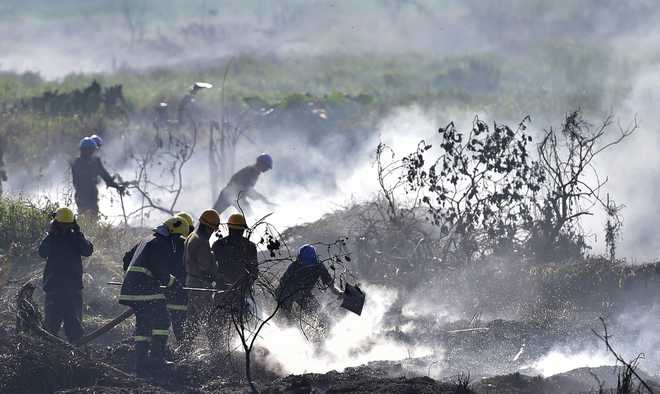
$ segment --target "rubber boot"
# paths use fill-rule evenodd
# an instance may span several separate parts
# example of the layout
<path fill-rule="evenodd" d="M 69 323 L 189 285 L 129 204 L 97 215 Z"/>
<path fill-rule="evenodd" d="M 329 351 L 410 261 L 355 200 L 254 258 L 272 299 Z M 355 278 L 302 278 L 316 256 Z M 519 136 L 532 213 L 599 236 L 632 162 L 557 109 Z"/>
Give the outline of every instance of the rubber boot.
<path fill-rule="evenodd" d="M 145 376 L 148 374 L 149 366 L 149 352 L 150 342 L 135 342 L 135 370 L 138 376 Z"/>
<path fill-rule="evenodd" d="M 167 336 L 153 336 L 151 344 L 151 351 L 149 363 L 153 373 L 167 373 L 172 366 L 173 362 L 165 360 L 165 356 L 167 348 Z"/>

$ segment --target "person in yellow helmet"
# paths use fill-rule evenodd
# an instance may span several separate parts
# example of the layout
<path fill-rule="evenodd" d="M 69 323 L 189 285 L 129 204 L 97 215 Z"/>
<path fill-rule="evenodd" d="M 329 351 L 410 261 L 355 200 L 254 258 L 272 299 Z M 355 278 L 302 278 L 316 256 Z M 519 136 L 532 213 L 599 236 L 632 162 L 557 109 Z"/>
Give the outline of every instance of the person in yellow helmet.
<path fill-rule="evenodd" d="M 166 301 L 166 306 L 168 310 L 173 333 L 178 343 L 184 340 L 184 333 L 187 311 L 188 296 L 187 291 L 183 289 L 186 279 L 186 272 L 183 260 L 183 256 L 186 236 L 181 236 L 173 238 L 176 245 L 176 257 L 170 261 L 172 265 L 169 268 L 169 273 L 175 277 L 176 281 L 175 285 L 165 291 Z M 188 234 L 194 230 L 194 222 L 192 216 L 185 212 L 179 212 L 174 216 L 183 220 L 188 227 Z"/>
<path fill-rule="evenodd" d="M 216 288 L 225 292 L 217 295 L 215 301 L 215 315 L 213 319 L 216 324 L 221 324 L 228 318 L 227 314 L 235 311 L 241 302 L 246 302 L 245 296 L 251 288 L 258 274 L 257 246 L 243 235 L 248 228 L 244 215 L 234 214 L 229 217 L 227 224 L 229 233 L 226 237 L 221 238 L 214 242 L 212 249 L 215 259 L 218 265 L 218 273 L 216 277 Z"/>
<path fill-rule="evenodd" d="M 180 212 L 175 215 L 185 220 L 188 223 L 189 227 L 189 233 L 192 233 L 194 230 L 194 221 L 193 216 L 186 212 Z"/>
<path fill-rule="evenodd" d="M 220 216 L 214 209 L 208 209 L 201 214 L 197 228 L 185 241 L 184 261 L 187 274 L 186 284 L 190 287 L 201 288 L 212 288 L 212 284 L 217 274 L 217 266 L 213 258 L 210 246 L 210 238 L 220 225 Z M 185 356 L 189 351 L 202 325 L 208 322 L 212 306 L 212 298 L 210 292 L 192 292 L 188 298 L 188 311 L 184 344 L 177 352 Z M 207 330 L 207 337 L 210 332 Z"/>
<path fill-rule="evenodd" d="M 57 336 L 63 323 L 66 336 L 69 341 L 75 341 L 83 336 L 82 317 L 82 290 L 83 286 L 82 277 L 83 273 L 81 257 L 89 257 L 93 252 L 93 244 L 87 240 L 76 222 L 74 214 L 69 208 L 61 207 L 55 212 L 47 234 L 39 246 L 39 256 L 47 260 L 43 276 L 43 288 L 45 292 L 45 328 L 49 332 Z"/>
<path fill-rule="evenodd" d="M 136 323 L 134 339 L 136 356 L 135 367 L 138 374 L 143 375 L 161 371 L 169 364 L 165 359 L 170 324 L 165 295 L 161 289 L 161 285 L 167 289 L 175 285 L 177 279 L 170 273 L 171 267 L 177 264 L 176 260 L 182 258 L 182 252 L 178 246 L 178 238 L 187 236 L 189 231 L 188 222 L 178 217 L 171 217 L 155 229 L 152 237 L 141 242 L 124 256 L 125 270 L 126 271 L 118 303 L 134 308 L 136 319 Z"/>

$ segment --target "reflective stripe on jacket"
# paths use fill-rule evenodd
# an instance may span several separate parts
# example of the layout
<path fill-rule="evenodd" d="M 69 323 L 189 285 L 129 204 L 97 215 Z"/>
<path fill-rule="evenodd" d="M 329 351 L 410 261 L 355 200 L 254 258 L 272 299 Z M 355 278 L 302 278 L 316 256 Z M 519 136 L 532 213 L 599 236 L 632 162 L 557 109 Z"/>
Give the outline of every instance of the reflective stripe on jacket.
<path fill-rule="evenodd" d="M 136 303 L 158 300 L 165 300 L 165 296 L 162 291 L 161 285 L 169 287 L 175 283 L 175 278 L 170 274 L 170 270 L 177 256 L 177 242 L 171 237 L 178 237 L 178 235 L 170 236 L 167 230 L 159 227 L 151 239 L 142 241 L 137 247 L 127 268 L 119 298 L 119 303 L 130 306 Z"/>

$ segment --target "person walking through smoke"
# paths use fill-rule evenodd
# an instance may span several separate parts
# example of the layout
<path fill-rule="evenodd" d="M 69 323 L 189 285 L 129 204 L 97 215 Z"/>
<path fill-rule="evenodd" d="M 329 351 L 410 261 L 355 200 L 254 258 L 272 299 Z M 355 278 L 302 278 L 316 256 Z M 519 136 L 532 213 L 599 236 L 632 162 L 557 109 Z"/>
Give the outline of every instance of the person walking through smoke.
<path fill-rule="evenodd" d="M 260 200 L 270 205 L 273 205 L 265 196 L 255 190 L 255 186 L 260 175 L 272 169 L 273 167 L 273 159 L 268 153 L 263 153 L 257 157 L 255 164 L 246 167 L 240 170 L 233 175 L 228 183 L 220 193 L 214 205 L 214 209 L 221 215 L 228 207 L 232 206 L 247 213 L 251 210 L 247 198 L 251 199 Z"/>
<path fill-rule="evenodd" d="M 93 252 L 93 245 L 85 237 L 75 219 L 73 212 L 69 208 L 61 207 L 55 212 L 47 234 L 39 246 L 39 255 L 47 260 L 43 276 L 43 288 L 45 292 L 45 329 L 52 334 L 57 335 L 63 323 L 67 339 L 72 342 L 82 337 L 84 332 L 82 326 L 82 292 L 83 284 L 82 279 L 83 273 L 81 257 L 89 257 Z"/>
<path fill-rule="evenodd" d="M 97 187 L 99 175 L 103 179 L 107 186 L 117 189 L 121 195 L 125 190 L 124 186 L 117 184 L 114 179 L 108 172 L 103 165 L 99 157 L 95 154 L 99 147 L 95 141 L 89 137 L 85 137 L 80 142 L 80 156 L 73 161 L 71 165 L 73 184 L 75 191 L 75 200 L 80 214 L 95 219 L 98 217 L 99 210 L 98 203 L 98 192 Z"/>

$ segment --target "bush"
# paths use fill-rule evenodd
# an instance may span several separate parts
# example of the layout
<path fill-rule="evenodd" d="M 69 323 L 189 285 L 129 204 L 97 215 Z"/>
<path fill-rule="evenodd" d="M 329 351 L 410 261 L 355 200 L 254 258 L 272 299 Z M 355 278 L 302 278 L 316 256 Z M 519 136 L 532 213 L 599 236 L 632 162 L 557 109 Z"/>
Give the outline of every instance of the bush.
<path fill-rule="evenodd" d="M 23 198 L 11 199 L 4 197 L 0 197 L 0 254 L 9 253 L 24 259 L 33 254 L 42 238 L 50 220 L 50 215 L 58 206 L 52 202 L 47 200 L 40 202 L 34 202 Z"/>

